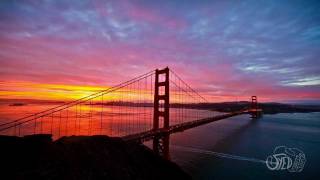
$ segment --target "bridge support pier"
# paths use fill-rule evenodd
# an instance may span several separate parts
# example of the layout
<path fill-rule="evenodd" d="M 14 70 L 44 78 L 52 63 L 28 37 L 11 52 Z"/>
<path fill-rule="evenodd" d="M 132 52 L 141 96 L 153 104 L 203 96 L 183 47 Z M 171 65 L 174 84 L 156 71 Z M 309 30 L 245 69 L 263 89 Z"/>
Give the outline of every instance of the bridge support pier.
<path fill-rule="evenodd" d="M 164 130 L 168 130 L 169 128 L 169 69 L 167 66 L 167 68 L 160 70 L 157 69 L 155 73 L 155 84 L 154 105 L 153 130 L 159 130 L 160 128 Z M 153 143 L 153 150 L 157 153 L 158 153 L 166 159 L 170 159 L 169 154 L 169 134 L 164 134 L 163 136 L 155 137 L 154 136 Z M 164 76 L 164 81 L 159 81 L 161 75 Z"/>
<path fill-rule="evenodd" d="M 154 152 L 158 154 L 166 159 L 170 160 L 169 145 L 169 134 L 164 134 L 166 135 L 158 136 L 153 138 L 153 148 Z"/>

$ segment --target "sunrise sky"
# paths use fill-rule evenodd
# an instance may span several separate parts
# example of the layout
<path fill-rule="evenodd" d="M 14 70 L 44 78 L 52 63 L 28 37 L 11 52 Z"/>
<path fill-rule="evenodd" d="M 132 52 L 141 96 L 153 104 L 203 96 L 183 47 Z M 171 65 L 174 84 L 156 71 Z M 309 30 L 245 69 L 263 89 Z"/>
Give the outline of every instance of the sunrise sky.
<path fill-rule="evenodd" d="M 168 66 L 176 72 L 193 87 L 211 101 L 234 100 L 246 100 L 252 95 L 258 95 L 262 101 L 276 101 L 280 102 L 291 101 L 320 100 L 320 1 L 281 1 L 277 0 L 259 1 L 180 1 L 141 1 L 59 0 L 27 1 L 1 0 L 0 5 L 0 98 L 13 99 L 19 98 L 36 99 L 62 99 L 76 92 L 76 97 L 111 86 L 156 68 L 162 68 Z"/>

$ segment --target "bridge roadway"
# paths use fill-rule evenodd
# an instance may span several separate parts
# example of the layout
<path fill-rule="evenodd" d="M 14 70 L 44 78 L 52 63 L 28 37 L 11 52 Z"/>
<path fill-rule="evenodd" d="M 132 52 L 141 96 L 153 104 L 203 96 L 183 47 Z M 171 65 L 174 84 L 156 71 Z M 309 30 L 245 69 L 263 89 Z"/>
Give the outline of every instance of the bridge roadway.
<path fill-rule="evenodd" d="M 257 113 L 261 114 L 263 110 L 259 109 L 244 109 L 246 110 L 237 111 L 224 114 L 215 116 L 214 117 L 206 118 L 201 119 L 192 121 L 169 126 L 169 128 L 168 129 L 160 128 L 156 130 L 151 130 L 143 132 L 125 136 L 122 137 L 123 140 L 128 141 L 137 141 L 142 142 L 150 140 L 154 138 L 155 137 L 161 137 L 170 134 L 184 131 L 195 127 L 209 123 L 220 120 L 239 115 L 243 114 L 252 113 Z"/>

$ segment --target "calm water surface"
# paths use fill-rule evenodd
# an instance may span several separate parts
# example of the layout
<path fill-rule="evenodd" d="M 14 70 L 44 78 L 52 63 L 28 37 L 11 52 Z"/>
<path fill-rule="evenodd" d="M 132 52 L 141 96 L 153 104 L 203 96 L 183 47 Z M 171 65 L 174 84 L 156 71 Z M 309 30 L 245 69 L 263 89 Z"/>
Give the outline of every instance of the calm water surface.
<path fill-rule="evenodd" d="M 242 179 L 319 179 L 320 175 L 319 169 L 320 159 L 320 113 L 294 113 L 288 114 L 264 115 L 261 119 L 254 121 L 250 119 L 248 115 L 243 115 L 215 122 L 171 136 L 171 154 L 172 160 L 176 162 L 186 171 L 196 179 L 233 179 L 237 178 Z M 278 146 L 285 146 L 291 148 L 297 148 L 304 152 L 307 160 L 302 172 L 288 172 L 287 170 L 277 171 L 272 171 L 267 168 L 266 164 L 262 163 L 269 155 L 273 154 L 273 149 Z"/>

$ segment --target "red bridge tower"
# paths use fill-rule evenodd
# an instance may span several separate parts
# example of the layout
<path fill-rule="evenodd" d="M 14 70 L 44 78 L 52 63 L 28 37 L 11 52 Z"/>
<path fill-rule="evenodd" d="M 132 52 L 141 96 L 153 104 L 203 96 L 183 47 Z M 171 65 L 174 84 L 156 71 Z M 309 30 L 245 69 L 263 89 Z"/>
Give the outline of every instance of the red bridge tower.
<path fill-rule="evenodd" d="M 155 76 L 155 86 L 154 103 L 153 130 L 157 130 L 161 129 L 165 130 L 165 131 L 169 129 L 169 69 L 167 66 L 167 68 L 160 70 L 156 69 Z M 165 133 L 153 139 L 153 150 L 157 153 L 163 156 L 164 158 L 169 159 L 169 133 Z M 160 81 L 160 79 L 164 79 L 164 81 Z M 162 78 L 159 77 L 162 76 Z"/>
<path fill-rule="evenodd" d="M 262 110 L 258 108 L 258 103 L 257 96 L 252 96 L 251 99 L 251 106 L 250 110 L 251 118 L 254 119 L 259 118 L 261 116 Z"/>

